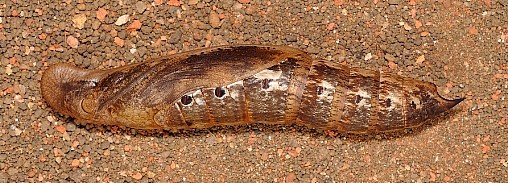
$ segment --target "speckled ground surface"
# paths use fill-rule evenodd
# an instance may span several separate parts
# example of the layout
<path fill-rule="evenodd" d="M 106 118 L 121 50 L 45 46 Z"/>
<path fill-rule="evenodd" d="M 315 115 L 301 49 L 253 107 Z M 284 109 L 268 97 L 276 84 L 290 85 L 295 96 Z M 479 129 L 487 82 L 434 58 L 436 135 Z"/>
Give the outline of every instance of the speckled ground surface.
<path fill-rule="evenodd" d="M 291 1 L 229 0 L 219 2 L 208 0 L 192 0 L 181 2 L 176 0 L 132 1 L 127 0 L 99 1 L 85 0 L 39 1 L 3 0 L 0 4 L 0 99 L 0 182 L 210 182 L 356 182 L 360 181 L 385 182 L 508 182 L 508 102 L 508 2 L 504 0 L 394 0 L 354 1 L 348 0 L 295 2 Z M 238 43 L 288 45 L 303 49 L 316 57 L 335 61 L 351 66 L 385 70 L 436 83 L 440 93 L 448 98 L 464 97 L 468 98 L 450 114 L 424 127 L 397 133 L 366 135 L 331 134 L 296 126 L 279 126 L 257 125 L 196 130 L 174 133 L 163 131 L 143 131 L 107 126 L 85 125 L 53 111 L 41 98 L 39 87 L 40 75 L 48 65 L 65 62 L 88 68 L 108 68 L 201 47 Z"/>

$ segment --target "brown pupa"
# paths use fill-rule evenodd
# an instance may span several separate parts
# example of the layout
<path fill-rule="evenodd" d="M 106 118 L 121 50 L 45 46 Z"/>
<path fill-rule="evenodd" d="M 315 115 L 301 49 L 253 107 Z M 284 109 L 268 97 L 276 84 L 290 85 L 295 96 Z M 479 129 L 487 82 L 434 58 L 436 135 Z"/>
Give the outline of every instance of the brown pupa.
<path fill-rule="evenodd" d="M 438 115 L 460 103 L 464 99 L 449 100 L 442 98 L 437 92 L 434 84 L 388 73 L 357 68 L 351 68 L 325 60 L 314 60 L 305 52 L 291 47 L 281 46 L 239 45 L 235 46 L 225 46 L 195 50 L 134 64 L 107 70 L 86 70 L 67 64 L 54 64 L 44 72 L 41 83 L 42 95 L 49 105 L 57 111 L 75 118 L 92 123 L 124 126 L 141 129 L 175 129 L 204 128 L 221 125 L 238 125 L 251 123 L 282 124 L 296 123 L 312 128 L 354 133 L 382 132 L 414 127 L 422 125 L 427 119 Z"/>

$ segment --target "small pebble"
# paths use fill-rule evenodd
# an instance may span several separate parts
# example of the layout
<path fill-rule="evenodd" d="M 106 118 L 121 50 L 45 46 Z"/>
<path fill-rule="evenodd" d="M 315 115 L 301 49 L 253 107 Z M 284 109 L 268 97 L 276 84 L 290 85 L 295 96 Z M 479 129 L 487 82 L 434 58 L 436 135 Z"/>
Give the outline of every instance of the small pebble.
<path fill-rule="evenodd" d="M 66 123 L 66 130 L 69 132 L 74 132 L 76 129 L 76 125 L 74 123 L 70 122 L 68 123 Z"/>
<path fill-rule="evenodd" d="M 384 57 L 387 61 L 391 62 L 395 62 L 396 59 L 395 56 L 394 56 L 390 54 L 385 54 L 385 57 Z"/>
<path fill-rule="evenodd" d="M 391 5 L 397 5 L 401 3 L 401 0 L 388 0 L 388 4 Z"/>
<path fill-rule="evenodd" d="M 425 61 L 425 57 L 426 56 L 422 55 L 418 57 L 416 61 L 417 65 L 418 64 L 424 63 L 422 62 Z"/>
<path fill-rule="evenodd" d="M 138 20 L 134 20 L 127 28 L 128 31 L 134 31 L 140 29 L 142 25 L 140 21 Z"/>
<path fill-rule="evenodd" d="M 293 35 L 287 35 L 286 37 L 286 41 L 289 42 L 296 42 L 297 41 L 297 37 Z"/>
<path fill-rule="evenodd" d="M 80 161 L 77 159 L 75 159 L 71 161 L 71 166 L 74 167 L 78 167 L 80 165 Z"/>
<path fill-rule="evenodd" d="M 115 36 L 114 41 L 118 46 L 123 47 L 125 42 L 124 40 L 118 37 L 116 37 Z"/>
<path fill-rule="evenodd" d="M 372 54 L 371 53 L 367 53 L 365 56 L 364 60 L 367 61 L 373 58 Z"/>
<path fill-rule="evenodd" d="M 295 174 L 294 173 L 291 173 L 287 174 L 285 179 L 287 180 L 284 182 L 289 183 L 295 182 L 296 178 L 297 178 Z"/>
<path fill-rule="evenodd" d="M 87 18 L 85 14 L 78 14 L 74 16 L 72 22 L 73 20 L 73 26 L 79 29 L 83 29 L 84 27 L 85 21 L 86 23 Z"/>
<path fill-rule="evenodd" d="M 182 36 L 182 32 L 178 31 L 177 31 L 172 34 L 171 35 L 168 41 L 171 45 L 172 44 L 178 43 L 178 42 Z"/>
<path fill-rule="evenodd" d="M 77 48 L 79 44 L 79 43 L 78 39 L 72 36 L 68 36 L 67 39 L 67 41 L 66 41 L 68 45 L 72 48 Z"/>
<path fill-rule="evenodd" d="M 108 13 L 108 11 L 102 8 L 99 8 L 96 12 L 96 16 L 98 20 L 102 22 L 103 21 L 104 21 L 106 16 Z"/>
<path fill-rule="evenodd" d="M 166 159 L 171 155 L 171 152 L 169 151 L 165 151 L 161 153 L 161 158 Z"/>
<path fill-rule="evenodd" d="M 421 21 L 417 20 L 415 20 L 415 28 L 418 29 L 422 27 L 423 25 Z"/>
<path fill-rule="evenodd" d="M 180 6 L 182 3 L 178 0 L 168 0 L 167 4 L 171 6 Z"/>
<path fill-rule="evenodd" d="M 214 11 L 211 11 L 209 16 L 209 20 L 210 24 L 213 28 L 219 28 L 221 25 L 220 19 L 218 14 Z"/>
<path fill-rule="evenodd" d="M 137 173 L 133 175 L 132 174 L 132 178 L 134 178 L 136 180 L 141 180 L 143 176 L 142 174 L 138 172 L 139 173 Z"/>
<path fill-rule="evenodd" d="M 77 5 L 77 9 L 81 11 L 86 10 L 86 5 L 82 3 L 81 3 Z"/>
<path fill-rule="evenodd" d="M 96 30 L 99 29 L 99 28 L 101 24 L 101 22 L 96 20 L 94 21 L 92 21 L 92 29 Z"/>
<path fill-rule="evenodd" d="M 138 1 L 135 5 L 137 12 L 140 13 L 140 14 L 144 12 L 146 8 L 146 5 L 144 1 Z"/>
<path fill-rule="evenodd" d="M 119 26 L 124 24 L 128 22 L 129 20 L 129 15 L 123 15 L 121 16 L 116 20 L 115 25 Z"/>

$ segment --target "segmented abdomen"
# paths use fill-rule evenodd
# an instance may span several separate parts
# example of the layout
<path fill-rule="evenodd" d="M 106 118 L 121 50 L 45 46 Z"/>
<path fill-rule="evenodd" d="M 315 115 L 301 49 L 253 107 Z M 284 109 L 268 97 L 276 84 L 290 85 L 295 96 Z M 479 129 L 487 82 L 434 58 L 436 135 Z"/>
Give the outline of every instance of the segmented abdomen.
<path fill-rule="evenodd" d="M 298 123 L 312 128 L 323 129 L 331 129 L 345 132 L 362 133 L 377 131 L 389 131 L 421 125 L 424 119 L 412 121 L 405 116 L 404 101 L 420 97 L 419 95 L 411 96 L 403 92 L 402 87 L 404 78 L 397 75 L 381 73 L 377 71 L 353 68 L 321 60 L 313 61 L 308 73 L 303 80 L 304 85 L 293 85 L 297 83 L 293 71 L 301 60 L 287 58 L 279 64 L 271 67 L 251 76 L 228 85 L 214 88 L 204 88 L 186 93 L 171 109 L 160 111 L 156 116 L 159 124 L 169 125 L 166 128 L 206 128 L 212 126 L 245 124 L 249 123 L 282 124 Z M 290 103 L 298 103 L 298 110 L 293 109 Z M 415 103 L 415 108 L 421 108 L 422 103 Z M 162 116 L 172 116 L 171 120 Z M 424 94 L 427 88 L 421 88 Z M 166 115 L 166 111 L 173 111 Z M 415 82 L 407 79 L 410 82 Z"/>

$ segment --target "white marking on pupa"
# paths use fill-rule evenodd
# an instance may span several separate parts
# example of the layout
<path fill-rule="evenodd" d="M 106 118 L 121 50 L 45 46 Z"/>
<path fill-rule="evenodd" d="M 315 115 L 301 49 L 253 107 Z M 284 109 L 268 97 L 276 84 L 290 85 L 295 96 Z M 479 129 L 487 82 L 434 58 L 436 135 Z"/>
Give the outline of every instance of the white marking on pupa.
<path fill-rule="evenodd" d="M 402 103 L 400 99 L 401 99 L 401 96 L 396 93 L 388 92 L 388 95 L 384 97 L 386 98 L 384 99 L 390 99 L 391 105 L 390 103 L 390 107 L 386 108 L 390 111 L 391 111 L 397 107 L 398 106 L 402 105 Z"/>
<path fill-rule="evenodd" d="M 413 101 L 416 106 L 416 109 L 421 109 L 422 107 L 420 99 L 416 97 L 412 97 L 412 103 Z"/>
<path fill-rule="evenodd" d="M 335 91 L 335 87 L 330 83 L 326 81 L 324 81 L 318 85 L 323 88 L 322 94 L 318 95 L 318 100 L 323 101 L 332 102 L 333 100 L 333 94 Z"/>
<path fill-rule="evenodd" d="M 371 104 L 366 101 L 371 99 L 371 95 L 366 91 L 362 90 L 357 91 L 359 92 L 348 92 L 348 94 L 358 95 L 362 97 L 360 102 L 357 104 L 356 105 L 360 107 L 370 108 L 371 106 Z"/>
<path fill-rule="evenodd" d="M 255 78 L 260 79 L 273 79 L 271 80 L 279 79 L 282 75 L 282 71 L 275 71 L 267 69 L 253 75 Z"/>
<path fill-rule="evenodd" d="M 181 113 L 181 109 L 179 105 L 177 104 L 179 103 L 173 103 L 175 104 L 175 108 Z"/>
<path fill-rule="evenodd" d="M 98 79 L 96 78 L 94 78 L 88 81 L 92 83 L 89 84 L 93 87 L 95 87 L 98 82 Z"/>
<path fill-rule="evenodd" d="M 362 98 L 362 99 L 358 104 L 358 106 L 365 106 L 366 108 L 370 108 L 371 106 L 371 104 L 366 102 L 368 98 L 370 100 L 371 98 L 370 94 L 366 91 L 362 90 L 359 90 L 357 94 L 358 96 L 359 94 Z"/>
<path fill-rule="evenodd" d="M 239 90 L 234 87 L 234 86 L 241 85 L 243 88 L 243 80 L 240 80 L 238 81 L 226 86 L 227 89 L 226 92 L 225 96 L 229 95 L 232 98 L 236 101 L 240 100 L 239 99 L 239 94 L 240 96 Z"/>
<path fill-rule="evenodd" d="M 285 83 L 280 83 L 277 81 L 270 81 L 269 83 L 269 87 L 266 89 L 262 89 L 265 91 L 272 91 L 277 90 L 284 91 L 288 89 L 288 85 Z"/>
<path fill-rule="evenodd" d="M 275 71 L 267 69 L 253 75 L 256 79 L 257 81 L 268 80 L 269 80 L 268 87 L 268 88 L 262 90 L 267 92 L 269 91 L 273 91 L 277 90 L 284 91 L 288 89 L 288 85 L 285 83 L 280 83 L 276 80 L 279 80 L 283 78 L 282 75 L 282 71 Z"/>
<path fill-rule="evenodd" d="M 237 81 L 226 86 L 228 88 L 238 85 L 241 85 L 243 88 L 243 80 L 238 80 L 240 81 Z"/>
<path fill-rule="evenodd" d="M 201 91 L 202 90 L 197 90 L 192 94 L 193 100 L 198 105 L 204 105 L 206 104 L 204 98 L 203 100 L 203 95 Z"/>

